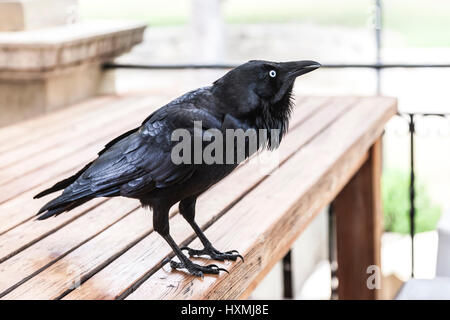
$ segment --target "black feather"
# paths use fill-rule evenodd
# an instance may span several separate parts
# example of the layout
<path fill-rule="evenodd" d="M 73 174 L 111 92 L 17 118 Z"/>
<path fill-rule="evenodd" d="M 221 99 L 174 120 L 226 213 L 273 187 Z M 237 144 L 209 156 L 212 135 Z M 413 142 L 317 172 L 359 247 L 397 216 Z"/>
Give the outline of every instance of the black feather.
<path fill-rule="evenodd" d="M 56 216 L 66 211 L 69 211 L 77 207 L 90 200 L 92 199 L 84 199 L 82 200 L 74 201 L 58 207 L 53 208 L 45 212 L 46 210 L 37 214 L 38 216 L 37 220 L 43 220 L 48 218 L 52 216 Z"/>
<path fill-rule="evenodd" d="M 92 161 L 85 166 L 75 174 L 70 177 L 60 181 L 51 187 L 39 193 L 32 198 L 36 199 L 44 196 L 66 188 L 78 179 L 89 167 L 94 161 Z M 104 148 L 97 154 L 99 155 L 103 154 L 107 150 L 116 143 L 122 139 L 136 132 L 140 128 L 135 128 L 128 131 L 112 140 L 106 144 Z"/>
<path fill-rule="evenodd" d="M 100 155 L 104 153 L 106 151 L 112 146 L 119 141 L 135 132 L 140 128 L 138 127 L 139 128 L 135 128 L 124 133 L 112 140 L 105 145 L 104 149 L 99 152 L 98 155 Z"/>
<path fill-rule="evenodd" d="M 74 175 L 70 177 L 60 181 L 51 187 L 39 193 L 33 197 L 35 199 L 40 198 L 51 193 L 64 189 L 76 181 L 81 174 L 86 171 L 86 170 L 93 162 L 93 161 L 89 163 Z"/>

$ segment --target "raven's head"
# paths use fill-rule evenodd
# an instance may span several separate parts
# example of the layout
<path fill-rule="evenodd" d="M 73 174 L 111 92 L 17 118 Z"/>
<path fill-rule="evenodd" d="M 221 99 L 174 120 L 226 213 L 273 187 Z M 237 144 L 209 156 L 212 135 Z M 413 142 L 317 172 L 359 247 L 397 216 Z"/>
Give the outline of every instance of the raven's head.
<path fill-rule="evenodd" d="M 306 60 L 302 61 L 282 62 L 274 62 L 259 60 L 252 60 L 237 67 L 230 71 L 221 78 L 214 82 L 214 89 L 226 100 L 234 104 L 237 114 L 243 114 L 253 111 L 262 105 L 276 105 L 283 101 L 289 100 L 295 80 L 298 76 L 305 74 L 314 70 L 321 66 L 318 62 Z"/>
<path fill-rule="evenodd" d="M 274 62 L 258 60 L 252 60 L 237 67 L 230 71 L 221 78 L 214 82 L 213 91 L 228 112 L 237 117 L 253 120 L 258 128 L 273 129 L 281 129 L 281 137 L 287 130 L 289 116 L 291 111 L 292 103 L 291 99 L 292 89 L 296 78 L 301 75 L 311 72 L 321 66 L 318 62 L 306 60 L 302 61 L 282 62 Z"/>

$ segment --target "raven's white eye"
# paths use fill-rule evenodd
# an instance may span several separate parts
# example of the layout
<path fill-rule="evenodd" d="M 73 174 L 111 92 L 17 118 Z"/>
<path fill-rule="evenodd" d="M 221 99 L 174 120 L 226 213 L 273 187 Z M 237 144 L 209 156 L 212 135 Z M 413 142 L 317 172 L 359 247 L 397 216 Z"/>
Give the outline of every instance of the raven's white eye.
<path fill-rule="evenodd" d="M 269 73 L 269 76 L 273 78 L 276 76 L 276 71 L 275 70 L 271 70 Z"/>

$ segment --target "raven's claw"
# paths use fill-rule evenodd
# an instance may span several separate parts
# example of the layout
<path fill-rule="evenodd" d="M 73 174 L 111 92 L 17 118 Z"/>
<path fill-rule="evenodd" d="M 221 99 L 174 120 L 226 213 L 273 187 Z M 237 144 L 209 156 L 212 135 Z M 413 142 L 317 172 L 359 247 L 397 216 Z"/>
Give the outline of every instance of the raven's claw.
<path fill-rule="evenodd" d="M 206 274 L 219 274 L 221 270 L 222 271 L 229 273 L 226 269 L 221 268 L 214 264 L 203 266 L 194 263 L 189 260 L 186 261 L 188 262 L 177 262 L 172 260 L 170 263 L 171 268 L 176 269 L 186 269 L 190 274 L 203 278 L 205 273 Z"/>
<path fill-rule="evenodd" d="M 217 250 L 213 247 L 212 246 L 210 247 L 206 247 L 200 250 L 192 249 L 188 247 L 182 247 L 181 250 L 187 250 L 189 255 L 192 257 L 208 256 L 212 259 L 221 261 L 228 260 L 236 261 L 238 257 L 239 258 L 244 262 L 244 258 L 241 256 L 237 250 L 233 250 L 225 252 L 221 252 Z"/>

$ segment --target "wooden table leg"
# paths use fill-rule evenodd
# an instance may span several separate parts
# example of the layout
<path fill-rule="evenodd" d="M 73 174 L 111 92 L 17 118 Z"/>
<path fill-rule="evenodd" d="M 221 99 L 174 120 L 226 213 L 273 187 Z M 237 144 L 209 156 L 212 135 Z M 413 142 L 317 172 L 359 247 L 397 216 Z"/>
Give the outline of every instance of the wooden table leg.
<path fill-rule="evenodd" d="M 334 209 L 336 216 L 336 236 L 339 284 L 338 289 L 339 299 L 380 299 L 381 277 L 380 251 L 381 243 L 382 220 L 380 180 L 381 176 L 381 138 L 379 138 L 369 151 L 368 159 L 335 199 L 334 204 Z"/>

